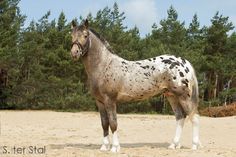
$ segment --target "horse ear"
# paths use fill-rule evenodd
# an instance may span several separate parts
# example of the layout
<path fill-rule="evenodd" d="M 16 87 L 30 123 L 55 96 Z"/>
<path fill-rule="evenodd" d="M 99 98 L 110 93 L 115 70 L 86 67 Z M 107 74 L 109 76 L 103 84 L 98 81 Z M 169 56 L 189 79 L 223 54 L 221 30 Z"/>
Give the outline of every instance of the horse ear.
<path fill-rule="evenodd" d="M 89 23 L 87 18 L 84 23 L 85 28 L 88 29 L 89 27 Z"/>
<path fill-rule="evenodd" d="M 75 20 L 72 20 L 71 25 L 71 29 L 72 29 L 77 26 L 77 24 Z"/>

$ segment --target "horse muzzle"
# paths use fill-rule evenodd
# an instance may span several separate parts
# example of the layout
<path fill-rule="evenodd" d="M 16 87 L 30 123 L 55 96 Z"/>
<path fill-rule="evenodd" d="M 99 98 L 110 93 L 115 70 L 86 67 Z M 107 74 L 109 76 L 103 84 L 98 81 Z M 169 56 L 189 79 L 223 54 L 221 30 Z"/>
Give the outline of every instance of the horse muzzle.
<path fill-rule="evenodd" d="M 79 60 L 81 53 L 78 51 L 71 51 L 71 56 L 73 60 Z"/>
<path fill-rule="evenodd" d="M 80 57 L 82 53 L 82 51 L 77 45 L 73 45 L 71 51 L 71 56 L 74 60 L 78 60 Z"/>

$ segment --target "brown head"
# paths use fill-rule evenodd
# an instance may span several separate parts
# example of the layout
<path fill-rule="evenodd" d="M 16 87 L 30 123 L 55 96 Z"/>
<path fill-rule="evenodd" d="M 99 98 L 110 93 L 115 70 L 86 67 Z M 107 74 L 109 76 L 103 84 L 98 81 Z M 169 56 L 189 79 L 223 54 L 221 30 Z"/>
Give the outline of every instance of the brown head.
<path fill-rule="evenodd" d="M 79 56 L 83 56 L 88 52 L 90 44 L 89 35 L 89 24 L 87 18 L 83 23 L 82 25 L 77 26 L 77 23 L 73 20 L 71 24 L 72 33 L 71 34 L 72 38 L 71 55 L 73 59 L 77 60 L 81 57 Z"/>

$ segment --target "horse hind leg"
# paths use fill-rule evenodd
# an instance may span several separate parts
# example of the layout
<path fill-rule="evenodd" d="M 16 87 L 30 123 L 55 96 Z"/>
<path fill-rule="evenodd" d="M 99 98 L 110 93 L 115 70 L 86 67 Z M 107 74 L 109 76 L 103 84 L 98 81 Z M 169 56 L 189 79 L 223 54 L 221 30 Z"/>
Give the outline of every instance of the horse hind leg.
<path fill-rule="evenodd" d="M 192 149 L 195 150 L 202 147 L 201 143 L 199 139 L 199 115 L 195 113 L 191 116 L 193 117 L 190 117 L 191 119 L 193 131 L 192 144 Z"/>
<path fill-rule="evenodd" d="M 184 124 L 184 123 L 186 116 L 186 115 L 182 107 L 179 103 L 178 98 L 173 95 L 169 96 L 167 98 L 171 106 L 173 111 L 174 111 L 176 119 L 176 128 L 175 135 L 172 142 L 169 146 L 168 148 L 170 149 L 174 149 L 179 148 L 181 147 L 180 142 L 180 140 Z"/>
<path fill-rule="evenodd" d="M 197 104 L 196 104 L 190 99 L 180 99 L 180 102 L 183 108 L 189 117 L 189 118 L 192 123 L 192 132 L 193 130 L 192 139 L 192 149 L 195 150 L 202 147 L 199 137 L 199 128 L 200 124 L 199 119 L 199 114 L 197 114 Z"/>
<path fill-rule="evenodd" d="M 99 109 L 101 121 L 102 126 L 103 130 L 103 138 L 102 145 L 100 149 L 102 151 L 106 151 L 110 150 L 109 132 L 109 121 L 106 109 L 105 108 L 104 104 L 98 101 L 96 101 L 97 105 Z"/>

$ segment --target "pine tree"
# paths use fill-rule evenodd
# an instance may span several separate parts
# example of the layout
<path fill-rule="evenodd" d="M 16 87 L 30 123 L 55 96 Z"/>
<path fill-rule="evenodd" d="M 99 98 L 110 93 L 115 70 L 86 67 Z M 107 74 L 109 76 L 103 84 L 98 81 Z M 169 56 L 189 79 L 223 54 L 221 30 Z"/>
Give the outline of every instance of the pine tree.
<path fill-rule="evenodd" d="M 9 1 L 7 0 L 3 0 L 1 1 L 0 2 L 0 68 L 6 69 L 8 74 L 9 80 L 9 86 L 7 90 L 8 92 L 4 91 L 5 95 L 4 97 L 9 99 L 12 97 L 13 93 L 12 94 L 13 89 L 17 84 L 16 80 L 17 81 L 19 77 L 19 69 L 21 65 L 21 57 L 19 53 L 18 43 L 19 45 L 21 38 L 21 31 L 22 33 L 21 27 L 23 24 L 25 17 L 21 15 L 20 10 L 18 6 L 19 0 L 13 0 Z M 8 103 L 5 107 L 10 109 L 13 105 Z"/>
<path fill-rule="evenodd" d="M 66 21 L 64 12 L 61 12 L 59 16 L 57 24 L 59 25 L 57 27 L 59 31 L 62 31 L 65 27 Z"/>
<path fill-rule="evenodd" d="M 20 14 L 20 11 L 17 5 L 19 2 L 19 0 L 13 0 L 9 1 L 8 0 L 4 0 L 0 1 L 0 66 L 4 66 L 10 68 L 10 64 L 9 66 L 10 60 L 15 60 L 14 65 L 17 61 L 16 57 L 18 56 L 17 53 L 17 44 L 20 39 L 20 30 L 22 25 L 25 18 L 25 17 Z"/>
<path fill-rule="evenodd" d="M 204 60 L 203 53 L 205 45 L 204 32 L 204 27 L 202 28 L 200 28 L 200 25 L 197 14 L 194 14 L 192 21 L 189 25 L 188 30 L 187 28 L 186 38 L 185 45 L 186 43 L 185 58 L 186 58 L 194 65 L 195 69 L 199 70 L 200 68 L 200 66 L 199 66 L 203 61 Z"/>
<path fill-rule="evenodd" d="M 203 29 L 200 28 L 200 23 L 199 23 L 197 14 L 194 14 L 192 21 L 190 24 L 188 29 L 187 30 L 187 35 L 188 45 L 186 45 L 192 49 L 197 49 L 201 48 L 203 39 Z"/>
<path fill-rule="evenodd" d="M 224 59 L 227 47 L 226 45 L 228 36 L 227 33 L 234 28 L 232 22 L 228 22 L 229 17 L 223 17 L 223 15 L 219 15 L 218 11 L 211 20 L 212 25 L 207 29 L 206 40 L 207 44 L 204 51 L 204 54 L 206 58 L 206 61 L 203 68 L 206 73 L 207 81 L 208 79 L 208 92 L 206 92 L 206 97 L 211 98 L 217 98 L 219 91 L 223 88 L 219 86 L 222 81 L 224 69 L 222 65 L 223 65 L 225 61 Z"/>
<path fill-rule="evenodd" d="M 120 14 L 119 8 L 117 3 L 115 2 L 113 6 L 113 10 L 111 12 L 111 22 L 112 20 L 111 25 L 112 28 L 114 26 L 117 27 L 121 30 L 123 30 L 127 28 L 123 26 L 123 22 L 125 19 L 124 12 L 121 12 Z"/>
<path fill-rule="evenodd" d="M 181 55 L 181 51 L 182 52 L 185 45 L 184 44 L 186 31 L 184 27 L 184 22 L 182 22 L 178 21 L 178 14 L 176 10 L 175 10 L 173 6 L 172 6 L 167 10 L 168 15 L 167 19 L 164 19 L 160 21 L 161 29 L 160 27 L 157 31 L 153 31 L 154 36 L 155 36 L 162 41 L 161 42 L 166 46 L 166 50 L 168 54 L 169 53 L 177 55 Z"/>

